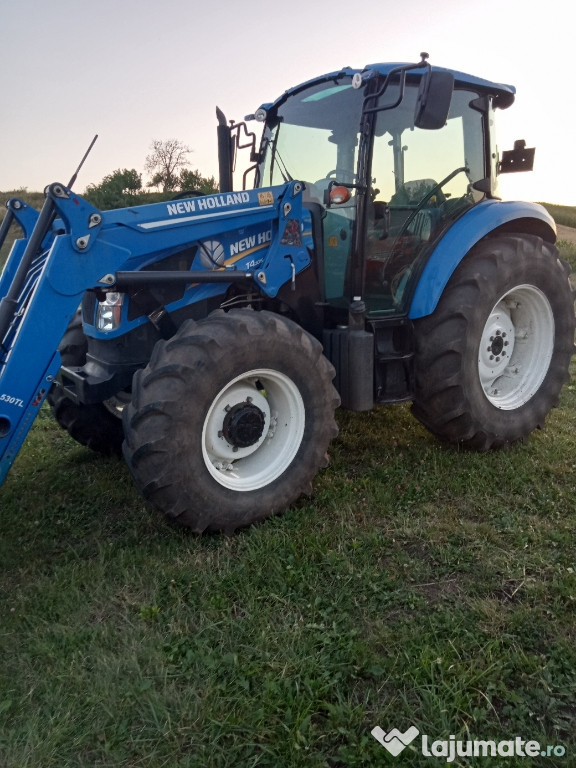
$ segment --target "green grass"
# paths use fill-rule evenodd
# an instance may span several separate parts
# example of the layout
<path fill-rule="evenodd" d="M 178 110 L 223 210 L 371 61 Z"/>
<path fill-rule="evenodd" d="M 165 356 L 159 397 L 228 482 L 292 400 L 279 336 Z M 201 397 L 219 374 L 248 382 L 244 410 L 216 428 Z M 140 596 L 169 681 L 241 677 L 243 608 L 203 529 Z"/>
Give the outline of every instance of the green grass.
<path fill-rule="evenodd" d="M 167 767 L 301 768 L 442 765 L 410 748 L 394 759 L 369 734 L 374 725 L 404 730 L 413 724 L 433 739 L 530 739 L 566 747 L 565 758 L 507 758 L 506 767 L 573 765 L 576 742 L 576 554 L 576 384 L 569 383 L 545 430 L 509 450 L 479 455 L 438 444 L 411 416 L 407 406 L 380 408 L 365 414 L 339 413 L 340 435 L 331 448 L 331 465 L 316 478 L 313 498 L 303 498 L 284 515 L 231 537 L 197 537 L 167 524 L 138 497 L 123 463 L 94 455 L 73 442 L 43 409 L 0 494 L 0 764 L 1 768 Z M 488 758 L 455 761 L 452 765 L 498 766 Z M 562 246 L 563 255 L 576 264 L 576 247 Z"/>
<path fill-rule="evenodd" d="M 557 223 L 566 226 L 576 228 L 576 207 L 552 204 L 548 203 L 542 203 L 553 217 Z"/>
<path fill-rule="evenodd" d="M 138 497 L 123 463 L 94 455 L 76 444 L 42 411 L 0 494 L 0 768 L 141 768 L 278 768 L 441 765 L 409 748 L 395 760 L 369 734 L 374 725 L 404 730 L 413 724 L 433 739 L 532 739 L 566 746 L 566 758 L 506 759 L 505 766 L 570 766 L 576 750 L 576 554 L 576 384 L 568 384 L 544 431 L 508 450 L 478 456 L 438 444 L 411 416 L 408 407 L 379 408 L 367 414 L 339 413 L 340 435 L 331 448 L 331 466 L 317 477 L 312 499 L 303 498 L 283 516 L 232 537 L 197 537 L 168 525 Z M 576 268 L 576 246 L 560 242 L 561 253 Z M 497 765 L 486 759 L 455 761 L 452 765 Z"/>

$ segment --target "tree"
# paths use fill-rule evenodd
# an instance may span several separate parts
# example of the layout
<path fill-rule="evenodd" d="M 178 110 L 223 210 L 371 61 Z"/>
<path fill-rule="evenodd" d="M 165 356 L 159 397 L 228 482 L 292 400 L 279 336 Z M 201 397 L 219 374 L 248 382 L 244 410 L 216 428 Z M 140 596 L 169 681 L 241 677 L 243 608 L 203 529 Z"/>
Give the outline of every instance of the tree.
<path fill-rule="evenodd" d="M 199 170 L 189 170 L 186 156 L 191 150 L 177 139 L 171 139 L 167 141 L 153 141 L 151 146 L 153 153 L 146 158 L 146 171 L 153 171 L 152 180 L 146 185 L 150 187 L 157 186 L 163 189 L 159 192 L 147 191 L 143 189 L 142 176 L 136 169 L 118 169 L 104 177 L 100 183 L 88 186 L 84 194 L 91 204 L 102 210 L 147 204 L 173 199 L 174 193 L 196 192 L 205 195 L 213 194 L 218 191 L 218 185 L 214 177 L 203 177 Z"/>
<path fill-rule="evenodd" d="M 181 191 L 196 191 L 206 195 L 212 194 L 218 191 L 218 185 L 214 177 L 203 177 L 198 170 L 183 169 L 180 174 L 178 184 Z"/>
<path fill-rule="evenodd" d="M 138 200 L 142 190 L 142 176 L 134 169 L 118 169 L 104 177 L 100 184 L 88 186 L 85 192 L 86 198 L 99 209 L 104 210 L 134 205 Z"/>
<path fill-rule="evenodd" d="M 147 186 L 160 186 L 165 193 L 177 189 L 179 185 L 179 173 L 189 164 L 185 156 L 192 150 L 177 139 L 169 139 L 164 141 L 154 140 L 151 145 L 152 153 L 145 158 L 145 170 L 153 176 Z"/>

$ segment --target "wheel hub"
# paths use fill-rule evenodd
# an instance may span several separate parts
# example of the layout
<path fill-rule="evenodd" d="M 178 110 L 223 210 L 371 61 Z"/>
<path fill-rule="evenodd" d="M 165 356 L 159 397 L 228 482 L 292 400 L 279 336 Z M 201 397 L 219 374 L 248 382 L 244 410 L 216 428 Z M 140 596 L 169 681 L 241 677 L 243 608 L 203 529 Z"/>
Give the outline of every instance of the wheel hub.
<path fill-rule="evenodd" d="M 219 484 L 231 490 L 246 492 L 264 487 L 280 477 L 294 459 L 302 442 L 306 418 L 303 399 L 295 383 L 286 375 L 274 369 L 250 369 L 229 382 L 216 396 L 206 415 L 202 435 L 202 451 L 208 471 Z"/>
<path fill-rule="evenodd" d="M 495 307 L 488 319 L 482 337 L 480 346 L 479 359 L 481 378 L 494 380 L 499 375 L 509 366 L 515 343 L 515 333 L 514 324 L 504 306 L 501 304 Z"/>
<path fill-rule="evenodd" d="M 491 338 L 490 351 L 492 355 L 497 356 L 501 355 L 504 349 L 504 338 L 497 330 L 498 335 Z"/>
<path fill-rule="evenodd" d="M 224 467 L 227 471 L 231 466 L 231 462 L 236 462 L 258 451 L 260 447 L 271 434 L 273 420 L 268 399 L 259 390 L 254 382 L 243 378 L 223 389 L 210 410 L 205 423 L 205 447 L 215 465 Z"/>
<path fill-rule="evenodd" d="M 263 433 L 265 425 L 265 415 L 257 406 L 250 402 L 251 398 L 248 398 L 245 402 L 239 403 L 229 408 L 224 419 L 222 430 L 223 435 L 229 444 L 236 448 L 245 448 L 253 445 L 258 442 Z"/>

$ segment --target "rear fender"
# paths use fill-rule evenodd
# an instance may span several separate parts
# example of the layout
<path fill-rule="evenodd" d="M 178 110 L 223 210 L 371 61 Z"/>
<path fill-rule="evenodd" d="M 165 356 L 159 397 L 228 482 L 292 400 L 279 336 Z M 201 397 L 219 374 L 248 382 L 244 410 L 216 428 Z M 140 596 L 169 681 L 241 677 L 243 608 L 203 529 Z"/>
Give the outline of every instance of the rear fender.
<path fill-rule="evenodd" d="M 486 236 L 498 229 L 539 234 L 554 243 L 556 237 L 556 227 L 553 219 L 543 207 L 537 204 L 521 202 L 504 202 L 497 200 L 487 200 L 477 205 L 456 221 L 434 248 L 422 272 L 413 297 L 408 316 L 413 320 L 431 314 L 435 309 L 447 283 L 455 270 L 470 249 Z"/>

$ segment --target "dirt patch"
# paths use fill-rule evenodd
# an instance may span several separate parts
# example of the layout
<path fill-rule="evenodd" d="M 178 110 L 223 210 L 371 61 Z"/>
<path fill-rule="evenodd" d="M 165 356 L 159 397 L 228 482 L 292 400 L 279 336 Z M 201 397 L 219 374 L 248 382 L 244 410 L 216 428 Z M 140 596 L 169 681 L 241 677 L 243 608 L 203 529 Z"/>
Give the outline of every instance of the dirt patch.
<path fill-rule="evenodd" d="M 557 239 L 574 244 L 576 244 L 576 228 L 569 227 L 562 225 L 557 224 Z"/>

